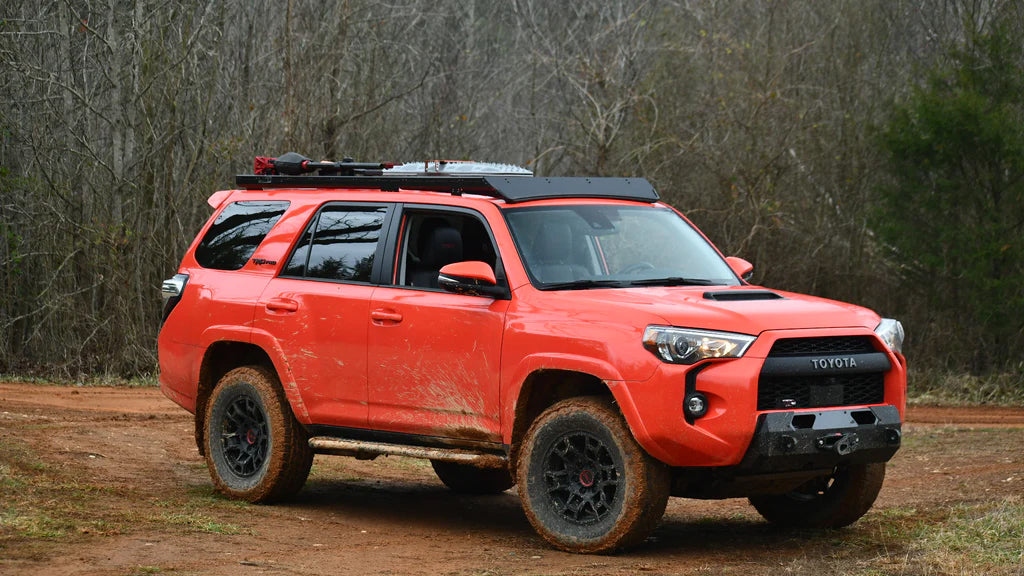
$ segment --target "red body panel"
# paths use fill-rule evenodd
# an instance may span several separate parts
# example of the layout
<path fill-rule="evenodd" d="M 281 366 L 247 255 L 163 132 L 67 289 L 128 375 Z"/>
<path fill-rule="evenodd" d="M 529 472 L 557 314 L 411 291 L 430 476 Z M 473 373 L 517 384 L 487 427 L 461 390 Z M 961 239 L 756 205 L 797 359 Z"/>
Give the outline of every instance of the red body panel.
<path fill-rule="evenodd" d="M 276 278 L 269 283 L 258 303 L 255 313 L 255 328 L 275 339 L 294 379 L 295 385 L 311 423 L 342 426 L 365 427 L 367 423 L 367 329 L 370 302 L 374 287 L 365 285 L 319 282 L 288 278 Z"/>
<path fill-rule="evenodd" d="M 481 297 L 398 288 L 377 288 L 372 302 L 369 335 L 370 428 L 379 430 L 500 442 L 499 402 L 498 389 L 503 326 L 508 301 Z"/>
<path fill-rule="evenodd" d="M 743 358 L 717 361 L 696 376 L 696 388 L 708 397 L 709 412 L 691 425 L 683 417 L 684 380 L 691 367 L 662 364 L 652 377 L 643 381 L 622 382 L 623 395 L 628 395 L 630 410 L 623 406 L 624 413 L 640 443 L 655 457 L 673 466 L 728 466 L 738 464 L 743 457 L 757 422 L 757 383 L 764 356 L 778 338 L 807 338 L 857 333 L 847 329 L 817 329 L 809 330 L 764 332 Z M 885 404 L 896 404 L 902 418 L 905 410 L 905 370 L 897 357 L 889 353 L 893 369 L 886 377 Z M 864 328 L 859 333 L 865 335 L 874 335 L 871 330 Z M 846 410 L 856 410 L 858 406 L 846 406 Z M 821 408 L 805 410 L 815 413 Z"/>
<path fill-rule="evenodd" d="M 270 191 L 236 191 L 215 197 L 222 210 L 228 200 L 289 200 L 289 208 L 241 271 L 223 271 L 200 268 L 192 254 L 209 224 L 196 237 L 178 271 L 190 275 L 184 294 L 160 333 L 161 388 L 174 401 L 194 412 L 203 357 L 214 342 L 231 341 L 257 345 L 271 359 L 295 414 L 302 424 L 328 425 L 510 444 L 522 385 L 530 375 L 542 370 L 569 370 L 596 377 L 608 386 L 638 442 L 654 457 L 672 466 L 730 466 L 742 460 L 757 422 L 757 381 L 768 350 L 777 338 L 859 335 L 872 337 L 877 350 L 886 352 L 893 368 L 885 374 L 885 403 L 905 409 L 905 370 L 902 357 L 890 352 L 873 332 L 880 320 L 878 314 L 856 306 L 786 292 L 777 300 L 728 302 L 704 298 L 707 287 L 665 287 L 543 291 L 532 286 L 501 212 L 503 202 L 489 198 L 421 192 L 383 192 L 376 190 L 278 190 Z M 472 209 L 486 218 L 502 263 L 510 300 L 400 287 L 277 277 L 299 235 L 320 205 L 339 200 L 347 203 L 438 204 Z M 742 358 L 715 360 L 696 377 L 696 388 L 708 396 L 709 412 L 690 425 L 682 412 L 685 378 L 693 366 L 664 363 L 642 345 L 642 334 L 650 324 L 740 333 L 758 337 Z M 626 201 L 562 199 L 516 204 L 522 206 L 596 202 L 630 204 Z M 395 263 L 394 250 L 382 257 Z"/>

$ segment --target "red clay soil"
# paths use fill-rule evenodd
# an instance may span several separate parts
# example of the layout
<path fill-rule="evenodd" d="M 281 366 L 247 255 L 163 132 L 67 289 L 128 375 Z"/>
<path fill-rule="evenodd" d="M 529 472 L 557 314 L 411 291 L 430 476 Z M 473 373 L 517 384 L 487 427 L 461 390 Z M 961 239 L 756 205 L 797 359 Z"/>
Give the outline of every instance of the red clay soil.
<path fill-rule="evenodd" d="M 907 412 L 907 422 L 914 425 L 945 425 L 963 428 L 1024 428 L 1024 409 L 1017 407 L 973 407 L 963 408 L 928 406 L 910 406 Z"/>
<path fill-rule="evenodd" d="M 528 524 L 514 489 L 497 496 L 458 496 L 443 488 L 426 461 L 389 457 L 368 461 L 317 455 L 310 480 L 294 500 L 275 506 L 242 505 L 212 495 L 211 481 L 192 440 L 192 417 L 152 388 L 62 387 L 0 382 L 0 450 L 0 456 L 13 454 L 22 460 L 0 460 L 0 574 L 221 574 L 225 575 L 284 574 L 502 575 L 509 574 L 795 574 L 867 573 L 889 558 L 898 563 L 907 555 L 894 535 L 891 548 L 875 544 L 892 518 L 912 513 L 923 518 L 946 518 L 952 506 L 1019 498 L 1024 489 L 1024 410 L 1017 408 L 943 408 L 916 406 L 909 409 L 904 446 L 889 465 L 887 479 L 875 508 L 855 526 L 825 535 L 781 531 L 761 520 L 745 500 L 705 501 L 671 499 L 663 522 L 638 550 L 615 556 L 573 555 L 550 549 Z M 58 534 L 29 533 L 12 519 L 30 512 L 24 506 L 44 507 L 49 515 L 65 514 L 71 527 Z M 37 473 L 58 484 L 57 498 L 22 488 L 9 499 L 5 491 Z M 64 507 L 60 490 L 83 499 Z"/>

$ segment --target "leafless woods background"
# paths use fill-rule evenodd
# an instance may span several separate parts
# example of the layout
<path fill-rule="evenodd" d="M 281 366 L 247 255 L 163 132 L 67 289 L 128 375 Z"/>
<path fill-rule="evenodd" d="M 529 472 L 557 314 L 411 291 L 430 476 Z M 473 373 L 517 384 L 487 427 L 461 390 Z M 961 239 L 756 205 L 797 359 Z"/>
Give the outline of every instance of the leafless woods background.
<path fill-rule="evenodd" d="M 0 16 L 0 371 L 76 377 L 81 374 L 138 375 L 154 371 L 160 281 L 173 274 L 184 249 L 210 211 L 204 200 L 212 191 L 233 186 L 233 174 L 250 171 L 252 157 L 294 150 L 316 158 L 354 157 L 361 161 L 467 158 L 518 163 L 545 175 L 642 175 L 708 233 L 722 249 L 756 263 L 756 283 L 857 302 L 906 321 L 911 359 L 919 366 L 973 370 L 952 345 L 965 322 L 915 296 L 913 264 L 879 243 L 869 223 L 877 192 L 888 179 L 875 135 L 889 113 L 966 37 L 999 21 L 1020 24 L 1024 16 L 1019 0 L 698 1 L 682 0 L 479 1 L 157 0 L 3 1 Z"/>

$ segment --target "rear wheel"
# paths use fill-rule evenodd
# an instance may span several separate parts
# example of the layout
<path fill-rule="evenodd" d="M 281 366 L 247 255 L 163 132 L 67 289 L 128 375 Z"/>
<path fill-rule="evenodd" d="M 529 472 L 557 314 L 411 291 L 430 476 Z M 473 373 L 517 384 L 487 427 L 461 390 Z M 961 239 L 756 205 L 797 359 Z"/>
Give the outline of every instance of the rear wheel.
<path fill-rule="evenodd" d="M 465 464 L 435 460 L 430 460 L 433 468 L 438 477 L 448 488 L 457 493 L 468 494 L 496 494 L 506 491 L 514 485 L 514 481 L 507 468 L 480 468 Z"/>
<path fill-rule="evenodd" d="M 621 415 L 609 399 L 602 397 L 582 397 L 561 401 L 542 413 L 525 435 L 517 468 L 517 477 L 523 507 L 528 519 L 540 535 L 555 547 L 571 552 L 586 553 L 607 553 L 642 542 L 662 517 L 667 503 L 670 479 L 667 467 L 651 457 L 637 444 Z"/>
<path fill-rule="evenodd" d="M 883 484 L 885 472 L 885 463 L 868 463 L 837 467 L 832 475 L 816 479 L 787 494 L 750 497 L 749 501 L 765 519 L 782 526 L 797 528 L 840 528 L 856 522 L 871 508 Z"/>
<path fill-rule="evenodd" d="M 295 419 L 274 374 L 263 366 L 248 366 L 234 369 L 222 377 L 212 392 L 205 419 L 205 457 L 216 489 L 233 498 L 254 502 L 270 502 L 290 496 L 301 488 L 309 473 L 313 457 L 306 433 Z"/>

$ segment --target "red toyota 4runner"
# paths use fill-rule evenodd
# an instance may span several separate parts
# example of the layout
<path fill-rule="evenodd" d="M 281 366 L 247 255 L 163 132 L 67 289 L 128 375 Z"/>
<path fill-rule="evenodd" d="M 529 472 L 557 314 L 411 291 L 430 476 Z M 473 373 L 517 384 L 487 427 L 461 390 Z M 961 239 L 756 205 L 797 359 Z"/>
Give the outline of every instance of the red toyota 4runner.
<path fill-rule="evenodd" d="M 260 503 L 283 499 L 303 487 L 315 453 L 354 456 L 402 455 L 430 459 L 443 484 L 460 493 L 498 493 L 516 485 L 526 516 L 544 540 L 572 552 L 607 552 L 639 543 L 656 527 L 670 495 L 695 498 L 745 497 L 769 521 L 797 527 L 841 527 L 867 513 L 882 486 L 886 463 L 900 447 L 906 382 L 902 325 L 858 306 L 748 285 L 752 265 L 738 258 L 725 258 L 684 216 L 664 203 L 646 180 L 630 178 L 541 178 L 511 166 L 437 162 L 400 165 L 310 161 L 291 152 L 277 159 L 257 158 L 256 174 L 237 177 L 239 189 L 216 192 L 208 201 L 215 211 L 189 248 L 175 276 L 162 284 L 165 303 L 159 346 L 162 391 L 195 416 L 195 436 L 218 490 L 232 497 Z"/>

